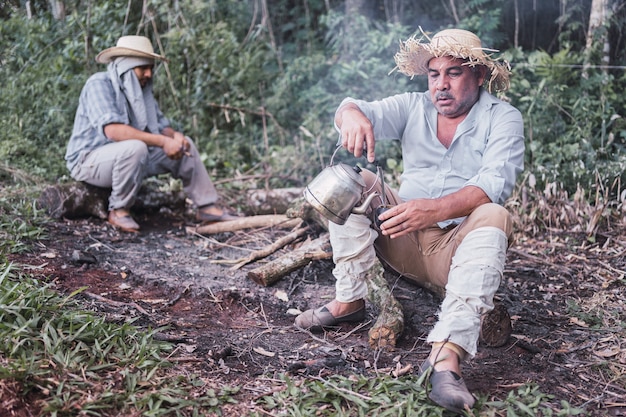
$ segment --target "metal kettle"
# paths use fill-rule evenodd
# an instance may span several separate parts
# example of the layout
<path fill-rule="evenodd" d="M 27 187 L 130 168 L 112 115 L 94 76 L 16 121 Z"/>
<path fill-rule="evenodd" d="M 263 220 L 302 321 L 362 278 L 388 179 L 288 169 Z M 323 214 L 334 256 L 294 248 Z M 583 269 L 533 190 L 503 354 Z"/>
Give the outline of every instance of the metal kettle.
<path fill-rule="evenodd" d="M 311 205 L 327 219 L 339 225 L 344 225 L 350 214 L 364 214 L 372 199 L 379 194 L 371 193 L 360 207 L 355 206 L 362 198 L 365 182 L 360 174 L 361 168 L 357 166 L 352 166 L 342 163 L 332 165 L 331 157 L 331 165 L 324 169 L 304 190 L 304 196 L 307 201 Z"/>

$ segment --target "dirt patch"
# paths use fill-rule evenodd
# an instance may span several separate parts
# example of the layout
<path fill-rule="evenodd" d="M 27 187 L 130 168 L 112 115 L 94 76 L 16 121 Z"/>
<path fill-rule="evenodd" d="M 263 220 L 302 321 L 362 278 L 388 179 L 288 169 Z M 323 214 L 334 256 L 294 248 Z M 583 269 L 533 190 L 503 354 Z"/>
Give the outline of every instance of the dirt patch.
<path fill-rule="evenodd" d="M 317 336 L 294 328 L 292 312 L 317 306 L 333 297 L 332 261 L 315 261 L 266 288 L 253 282 L 245 274 L 259 262 L 233 270 L 236 261 L 274 240 L 286 231 L 271 229 L 205 237 L 186 233 L 186 218 L 165 211 L 137 217 L 143 229 L 137 234 L 122 234 L 97 219 L 52 222 L 48 227 L 48 239 L 38 243 L 30 255 L 12 255 L 12 261 L 33 266 L 32 272 L 53 283 L 63 294 L 87 287 L 78 297 L 87 307 L 117 322 L 133 318 L 139 326 L 164 327 L 157 337 L 174 342 L 177 347 L 171 358 L 182 372 L 193 372 L 218 384 L 242 386 L 236 400 L 245 411 L 254 408 L 254 399 L 273 390 L 271 376 L 290 371 L 298 375 L 388 373 L 400 363 L 417 369 L 430 350 L 424 340 L 436 319 L 439 297 L 393 275 L 387 276 L 405 312 L 405 330 L 394 351 L 377 351 L 369 348 L 367 332 L 377 314 L 368 306 L 369 321 L 360 327 L 349 326 Z M 536 382 L 542 391 L 588 410 L 591 415 L 625 415 L 626 377 L 626 357 L 624 329 L 626 314 L 620 300 L 625 299 L 626 239 L 623 226 L 597 234 L 594 243 L 581 233 L 550 231 L 540 238 L 519 235 L 509 253 L 503 283 L 497 297 L 513 317 L 513 336 L 505 346 L 497 348 L 480 347 L 477 356 L 465 365 L 464 374 L 469 389 L 502 400 L 509 391 L 525 383 Z M 605 302 L 604 316 L 594 313 Z"/>

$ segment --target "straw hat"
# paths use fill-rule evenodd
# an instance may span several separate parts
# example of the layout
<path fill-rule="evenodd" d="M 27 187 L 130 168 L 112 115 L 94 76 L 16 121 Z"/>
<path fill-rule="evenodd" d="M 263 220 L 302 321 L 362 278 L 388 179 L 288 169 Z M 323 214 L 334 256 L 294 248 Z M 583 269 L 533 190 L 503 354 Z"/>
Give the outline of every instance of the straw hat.
<path fill-rule="evenodd" d="M 165 57 L 154 53 L 153 47 L 151 42 L 147 37 L 141 36 L 123 36 L 117 41 L 117 45 L 102 51 L 96 57 L 97 62 L 105 64 L 111 62 L 114 58 L 122 56 L 149 58 L 157 60 L 163 60 L 168 61 Z"/>
<path fill-rule="evenodd" d="M 428 62 L 433 58 L 447 56 L 466 60 L 465 65 L 471 66 L 482 65 L 488 68 L 490 75 L 487 85 L 489 90 L 504 91 L 510 87 L 510 67 L 508 62 L 494 58 L 489 53 L 498 51 L 482 47 L 480 39 L 474 33 L 459 29 L 446 29 L 437 33 L 430 39 L 424 32 L 419 39 L 414 36 L 405 41 L 400 43 L 400 51 L 395 55 L 396 69 L 407 76 L 424 75 L 428 73 Z M 425 38 L 430 42 L 425 42 Z"/>

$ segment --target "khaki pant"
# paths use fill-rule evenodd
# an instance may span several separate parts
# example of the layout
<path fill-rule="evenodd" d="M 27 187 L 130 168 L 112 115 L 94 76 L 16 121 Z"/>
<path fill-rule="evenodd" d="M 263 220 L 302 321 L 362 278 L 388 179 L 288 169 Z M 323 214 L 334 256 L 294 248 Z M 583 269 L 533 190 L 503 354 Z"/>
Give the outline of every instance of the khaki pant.
<path fill-rule="evenodd" d="M 375 252 L 383 263 L 406 278 L 430 288 L 434 286 L 442 289 L 446 286 L 451 263 L 456 250 L 467 234 L 471 231 L 481 227 L 495 227 L 503 231 L 510 242 L 512 234 L 512 222 L 509 214 L 502 206 L 495 204 L 486 204 L 479 207 L 464 220 L 461 224 L 443 229 L 436 225 L 424 230 L 393 239 L 379 233 L 374 242 Z M 366 190 L 370 193 L 377 192 L 380 196 L 382 188 L 377 176 L 366 170 L 360 172 L 366 181 Z M 385 192 L 388 205 L 396 205 L 402 202 L 396 191 L 386 186 Z M 375 197 L 365 215 L 371 219 L 373 229 L 374 210 L 382 204 L 381 197 Z"/>

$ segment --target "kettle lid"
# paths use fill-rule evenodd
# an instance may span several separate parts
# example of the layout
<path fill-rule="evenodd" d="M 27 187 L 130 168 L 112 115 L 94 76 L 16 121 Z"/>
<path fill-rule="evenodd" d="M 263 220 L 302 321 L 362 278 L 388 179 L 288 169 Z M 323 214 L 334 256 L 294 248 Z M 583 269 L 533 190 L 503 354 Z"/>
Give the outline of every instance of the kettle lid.
<path fill-rule="evenodd" d="M 339 171 L 339 174 L 343 174 L 363 187 L 365 186 L 365 182 L 363 178 L 360 174 L 362 170 L 358 165 L 352 166 L 344 163 L 340 163 L 333 166 Z"/>

